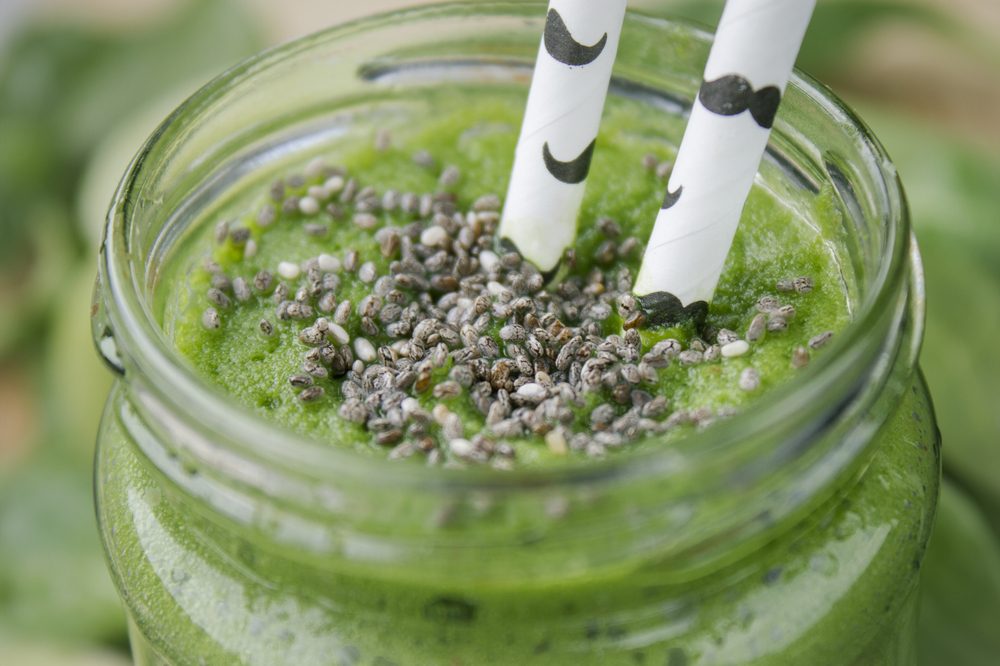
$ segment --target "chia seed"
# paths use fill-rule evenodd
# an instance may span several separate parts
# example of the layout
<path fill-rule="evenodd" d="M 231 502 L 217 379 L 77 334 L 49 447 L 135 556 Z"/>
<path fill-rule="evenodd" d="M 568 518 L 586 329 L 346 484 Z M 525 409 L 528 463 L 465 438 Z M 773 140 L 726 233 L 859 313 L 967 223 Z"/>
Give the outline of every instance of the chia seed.
<path fill-rule="evenodd" d="M 767 321 L 766 315 L 758 314 L 752 320 L 745 337 L 746 341 L 751 342 L 757 342 L 763 337 L 766 329 Z"/>
<path fill-rule="evenodd" d="M 220 289 L 213 287 L 207 291 L 208 300 L 212 302 L 216 306 L 220 308 L 227 309 L 231 306 L 231 301 L 227 295 Z"/>
<path fill-rule="evenodd" d="M 208 308 L 204 310 L 201 320 L 203 327 L 209 330 L 215 330 L 220 328 L 221 324 L 221 319 L 217 311 L 213 308 Z"/>
<path fill-rule="evenodd" d="M 451 188 L 457 185 L 461 179 L 461 173 L 457 166 L 449 165 L 443 170 L 439 179 L 439 185 L 444 188 Z"/>
<path fill-rule="evenodd" d="M 809 348 L 814 349 L 818 349 L 826 345 L 832 340 L 834 333 L 831 331 L 827 331 L 810 339 L 808 343 Z"/>
<path fill-rule="evenodd" d="M 809 352 L 804 346 L 799 346 L 794 349 L 792 356 L 791 362 L 792 368 L 800 369 L 806 367 L 810 360 Z"/>
<path fill-rule="evenodd" d="M 792 282 L 792 284 L 794 291 L 800 294 L 805 294 L 810 292 L 814 289 L 814 284 L 812 278 L 805 276 L 796 277 Z"/>
<path fill-rule="evenodd" d="M 760 387 L 761 381 L 759 372 L 753 368 L 746 368 L 741 374 L 739 378 L 739 388 L 744 391 L 749 392 L 755 391 Z"/>
<path fill-rule="evenodd" d="M 322 387 L 313 385 L 303 390 L 298 397 L 301 402 L 308 403 L 317 401 L 325 395 L 325 391 Z"/>
<path fill-rule="evenodd" d="M 769 332 L 781 332 L 787 330 L 788 326 L 788 322 L 782 317 L 774 316 L 768 319 L 766 329 Z"/>

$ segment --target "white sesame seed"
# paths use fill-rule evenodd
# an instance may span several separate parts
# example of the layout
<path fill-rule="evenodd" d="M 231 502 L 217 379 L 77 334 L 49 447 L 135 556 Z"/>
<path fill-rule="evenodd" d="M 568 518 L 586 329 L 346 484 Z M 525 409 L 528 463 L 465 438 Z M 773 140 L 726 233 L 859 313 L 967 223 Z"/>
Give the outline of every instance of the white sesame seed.
<path fill-rule="evenodd" d="M 449 440 L 449 447 L 452 454 L 458 457 L 471 457 L 475 452 L 475 447 L 469 440 L 460 438 L 458 439 Z"/>
<path fill-rule="evenodd" d="M 374 281 L 376 277 L 376 265 L 372 262 L 366 262 L 360 266 L 358 270 L 358 276 L 359 280 L 365 283 L 370 283 Z"/>
<path fill-rule="evenodd" d="M 307 191 L 308 196 L 314 199 L 319 200 L 325 199 L 327 196 L 327 191 L 322 186 L 318 186 L 314 185 L 309 187 Z"/>
<path fill-rule="evenodd" d="M 350 336 L 346 330 L 338 324 L 332 322 L 328 322 L 327 327 L 327 334 L 330 339 L 340 345 L 347 345 L 350 341 Z"/>
<path fill-rule="evenodd" d="M 340 259 L 332 255 L 326 254 L 320 254 L 317 260 L 319 269 L 326 272 L 337 272 L 341 270 L 342 266 Z"/>
<path fill-rule="evenodd" d="M 331 196 L 340 192 L 345 187 L 345 181 L 343 177 L 339 176 L 333 176 L 325 181 L 323 188 L 325 191 L 327 197 Z"/>
<path fill-rule="evenodd" d="M 410 397 L 406 397 L 400 404 L 400 408 L 405 418 L 421 410 L 421 404 L 416 398 Z"/>
<path fill-rule="evenodd" d="M 557 455 L 566 455 L 568 451 L 567 441 L 561 428 L 556 428 L 545 435 L 545 441 L 551 452 Z"/>
<path fill-rule="evenodd" d="M 547 394 L 545 387 L 540 384 L 534 382 L 530 382 L 523 385 L 517 390 L 517 394 L 529 399 L 543 399 Z"/>
<path fill-rule="evenodd" d="M 753 368 L 746 368 L 741 374 L 738 382 L 739 388 L 745 391 L 750 392 L 757 390 L 760 386 L 761 380 L 759 372 Z"/>
<path fill-rule="evenodd" d="M 748 352 L 750 348 L 749 344 L 744 340 L 737 340 L 722 346 L 721 351 L 722 357 L 731 358 L 742 356 Z"/>
<path fill-rule="evenodd" d="M 447 241 L 448 237 L 447 231 L 442 226 L 434 225 L 422 231 L 420 238 L 420 242 L 425 245 L 431 247 L 442 245 Z"/>
<path fill-rule="evenodd" d="M 439 425 L 443 425 L 451 413 L 445 404 L 439 403 L 432 408 L 431 414 L 434 419 Z"/>
<path fill-rule="evenodd" d="M 377 355 L 376 350 L 373 344 L 365 338 L 359 337 L 354 340 L 354 350 L 359 360 L 366 362 L 374 361 Z"/>
<path fill-rule="evenodd" d="M 485 273 L 491 273 L 499 267 L 500 263 L 499 255 L 489 250 L 485 250 L 479 253 L 479 258 L 480 264 Z"/>
<path fill-rule="evenodd" d="M 306 178 L 315 178 L 321 175 L 326 166 L 325 161 L 321 158 L 315 158 L 309 162 L 304 169 L 304 174 Z"/>
<path fill-rule="evenodd" d="M 313 196 L 305 196 L 299 200 L 298 205 L 300 212 L 305 215 L 316 215 L 320 210 L 320 204 Z"/>
<path fill-rule="evenodd" d="M 277 271 L 279 275 L 283 278 L 290 280 L 296 279 L 300 274 L 301 269 L 298 264 L 286 261 L 283 261 L 278 264 Z"/>
<path fill-rule="evenodd" d="M 244 247 L 244 258 L 251 258 L 257 255 L 258 250 L 258 246 L 255 240 L 249 239 L 246 243 Z"/>

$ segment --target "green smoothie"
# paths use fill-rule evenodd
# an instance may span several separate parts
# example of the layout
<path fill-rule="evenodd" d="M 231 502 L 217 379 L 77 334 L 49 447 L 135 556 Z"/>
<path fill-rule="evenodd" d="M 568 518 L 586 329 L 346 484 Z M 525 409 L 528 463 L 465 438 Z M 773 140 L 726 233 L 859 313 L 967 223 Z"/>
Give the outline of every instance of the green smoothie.
<path fill-rule="evenodd" d="M 480 460 L 506 466 L 547 464 L 669 444 L 672 439 L 739 410 L 795 374 L 849 320 L 847 287 L 836 247 L 825 235 L 841 220 L 828 191 L 817 195 L 807 220 L 762 186 L 754 189 L 707 321 L 670 330 L 622 331 L 630 312 L 628 280 L 636 274 L 664 185 L 660 164 L 670 165 L 671 148 L 656 139 L 659 120 L 636 102 L 616 98 L 608 108 L 579 225 L 582 231 L 563 275 L 546 288 L 537 272 L 489 273 L 503 255 L 492 233 L 509 173 L 519 124 L 520 97 L 493 94 L 476 96 L 439 94 L 432 105 L 455 111 L 394 135 L 379 150 L 370 136 L 344 141 L 339 151 L 254 192 L 239 193 L 201 225 L 218 239 L 196 238 L 176 257 L 163 317 L 165 330 L 198 373 L 260 415 L 302 435 L 370 454 L 458 463 Z M 416 399 L 401 410 L 437 411 L 431 424 L 391 416 L 400 410 L 383 404 L 354 419 L 344 401 L 362 392 L 369 372 L 388 367 L 387 379 L 396 382 L 395 400 Z M 449 312 L 463 316 L 413 355 L 418 323 Z M 486 448 L 513 447 L 507 454 L 466 454 L 449 440 L 468 441 L 481 432 Z M 414 273 L 402 273 L 400 238 L 415 248 Z M 533 303 L 528 325 L 511 304 L 539 296 L 552 298 Z M 422 241 L 446 230 L 434 220 L 451 223 L 445 250 Z M 362 372 L 349 372 L 361 343 L 370 355 Z M 506 409 L 489 411 L 504 383 Z M 519 401 L 526 381 L 543 396 Z M 433 192 L 448 214 L 430 212 L 429 195 Z M 286 314 L 298 296 L 309 315 Z M 349 358 L 331 364 L 330 358 L 345 347 Z M 522 274 L 537 283 L 517 291 Z M 556 425 L 544 415 L 569 411 Z M 585 296 L 562 299 L 564 286 Z M 495 349 L 481 352 L 484 337 L 496 342 Z M 447 419 L 462 419 L 450 438 Z M 466 273 L 457 264 L 461 256 L 472 262 Z M 388 364 L 374 357 L 378 347 L 386 351 Z M 409 325 L 405 311 L 420 306 Z M 460 247 L 467 231 L 471 250 Z M 435 361 L 434 346 L 447 347 Z M 597 376 L 592 386 L 578 376 Z"/>
<path fill-rule="evenodd" d="M 292 559 L 257 533 L 226 530 L 163 488 L 114 416 L 107 417 L 98 463 L 99 497 L 108 552 L 133 618 L 133 643 L 139 663 L 370 664 L 668 664 L 909 664 L 909 633 L 916 606 L 915 582 L 900 586 L 897 572 L 917 570 L 935 494 L 936 436 L 926 391 L 916 383 L 896 408 L 863 475 L 800 522 L 759 545 L 734 552 L 710 577 L 677 575 L 652 552 L 550 581 L 528 576 L 501 560 L 489 562 L 490 577 L 456 584 L 410 566 L 362 567 L 352 558 Z M 497 437 L 467 391 L 436 396 L 434 389 L 454 377 L 452 357 L 434 370 L 429 389 L 410 393 L 428 413 L 443 404 L 461 419 L 463 438 L 486 432 L 497 445 L 482 459 L 455 453 L 438 423 L 427 429 L 428 449 L 405 449 L 408 439 L 378 442 L 379 432 L 342 416 L 344 375 L 297 380 L 309 348 L 300 335 L 316 319 L 280 318 L 273 292 L 282 283 L 291 295 L 306 285 L 309 261 L 320 257 L 336 280 L 336 302 L 352 301 L 352 311 L 341 328 L 353 339 L 364 336 L 376 347 L 391 345 L 392 335 L 365 333 L 356 306 L 376 287 L 360 268 L 371 262 L 377 275 L 386 274 L 395 256 L 385 257 L 376 230 L 420 223 L 420 212 L 377 211 L 375 230 L 357 225 L 355 204 L 325 209 L 284 204 L 333 178 L 344 188 L 350 179 L 379 193 L 440 191 L 442 174 L 453 166 L 446 188 L 461 212 L 504 188 L 520 118 L 518 96 L 484 90 L 458 98 L 442 92 L 433 106 L 453 110 L 374 142 L 371 135 L 345 138 L 322 162 L 330 167 L 262 174 L 252 188 L 227 194 L 172 257 L 159 304 L 164 331 L 199 374 L 248 409 L 296 433 L 365 455 L 395 458 L 384 465 L 424 463 L 499 467 L 581 465 L 673 445 L 694 431 L 749 408 L 765 393 L 809 369 L 808 363 L 850 319 L 850 292 L 836 233 L 840 215 L 828 191 L 818 193 L 807 216 L 783 204 L 780 193 L 763 183 L 754 189 L 708 319 L 703 325 L 642 332 L 640 357 L 670 339 L 681 348 L 636 389 L 668 400 L 652 431 L 606 447 L 570 443 L 595 423 L 592 414 L 606 404 L 617 419 L 635 406 L 605 385 L 583 397 L 563 425 L 565 442 L 553 446 L 550 428 L 513 437 Z M 657 123 L 640 102 L 612 97 L 600 136 L 573 261 L 559 279 L 580 281 L 636 268 L 642 251 L 616 252 L 629 238 L 644 239 L 653 220 L 664 181 L 642 161 L 671 159 L 670 147 L 655 140 Z M 511 510 L 493 518 L 485 505 L 481 515 L 496 521 L 496 534 L 517 535 L 537 518 Z M 620 303 L 608 304 L 602 335 L 622 334 Z M 545 539 L 559 539 L 561 513 L 554 509 Z M 507 342 L 496 321 L 485 332 L 499 346 Z M 735 339 L 748 347 L 731 357 L 720 352 Z M 260 290 L 253 283 L 262 270 L 274 281 Z M 316 385 L 325 389 L 306 401 L 301 394 Z M 610 262 L 605 256 L 609 239 L 617 250 Z M 281 178 L 280 196 L 272 197 L 273 181 Z M 506 455 L 497 453 L 499 442 L 512 445 Z M 400 530 L 411 519 L 400 510 Z M 628 516 L 629 502 L 613 510 Z"/>

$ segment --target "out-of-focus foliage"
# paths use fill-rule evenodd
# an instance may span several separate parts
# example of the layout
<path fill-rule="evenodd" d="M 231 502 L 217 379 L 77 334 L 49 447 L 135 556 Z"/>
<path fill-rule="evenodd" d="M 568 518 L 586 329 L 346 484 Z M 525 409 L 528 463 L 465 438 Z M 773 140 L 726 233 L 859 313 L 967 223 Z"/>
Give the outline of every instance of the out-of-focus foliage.
<path fill-rule="evenodd" d="M 908 193 L 912 218 L 924 261 L 927 287 L 928 319 L 921 364 L 931 388 L 942 436 L 945 478 L 935 530 L 923 569 L 922 609 L 919 628 L 920 664 L 968 666 L 996 664 L 1000 646 L 1000 533 L 1000 348 L 992 342 L 1000 326 L 1000 210 L 996 192 L 1000 181 L 1000 156 L 989 154 L 904 117 L 896 109 L 862 108 L 861 115 L 868 121 L 893 158 Z"/>
<path fill-rule="evenodd" d="M 982 506 L 994 529 L 1000 534 L 1000 347 L 994 341 L 1000 326 L 1000 201 L 997 190 L 1000 185 L 1000 160 L 882 112 L 867 114 L 897 164 L 906 189 L 926 269 L 929 313 L 922 365 L 929 380 L 945 445 L 945 470 Z M 1000 625 L 1000 605 L 996 619 Z"/>
<path fill-rule="evenodd" d="M 0 58 L 0 308 L 19 315 L 0 318 L 0 354 L 16 342 L 32 335 L 48 312 L 49 300 L 63 278 L 53 267 L 67 266 L 66 255 L 83 250 L 71 209 L 82 168 L 106 134 L 148 100 L 193 77 L 207 77 L 260 47 L 258 31 L 237 1 L 211 0 L 189 3 L 163 23 L 135 32 L 100 33 L 79 26 L 42 24 L 30 26 L 13 36 Z"/>
<path fill-rule="evenodd" d="M 967 36 L 949 14 L 938 8 L 909 0 L 819 0 L 797 60 L 797 66 L 821 79 L 832 73 L 849 78 L 850 72 L 842 71 L 846 58 L 871 31 L 886 24 L 915 24 L 952 37 L 958 43 Z M 724 5 L 723 0 L 680 0 L 668 4 L 670 15 L 679 16 L 710 26 L 717 24 Z M 653 13 L 663 13 L 655 9 L 659 3 L 652 2 Z"/>
<path fill-rule="evenodd" d="M 924 562 L 919 642 L 920 663 L 930 666 L 994 666 L 1000 653 L 1000 634 L 997 630 L 1000 613 L 1000 539 L 991 529 L 978 505 L 956 485 L 947 481 L 943 484 L 934 536 Z"/>
<path fill-rule="evenodd" d="M 82 175 L 98 151 L 113 181 L 103 185 L 107 196 L 146 134 L 155 129 L 153 120 L 127 145 L 98 150 L 154 102 L 172 94 L 167 103 L 174 105 L 196 85 L 263 46 L 259 27 L 236 0 L 189 1 L 156 25 L 126 32 L 47 23 L 23 26 L 0 50 L 0 382 L 28 376 L 39 421 L 35 438 L 17 455 L 0 456 L 0 664 L 105 664 L 125 661 L 106 650 L 122 651 L 126 645 L 124 617 L 106 569 L 93 514 L 90 470 L 97 420 L 111 379 L 93 354 L 88 316 L 96 256 L 92 230 L 99 222 L 106 200 L 97 208 L 79 205 Z"/>

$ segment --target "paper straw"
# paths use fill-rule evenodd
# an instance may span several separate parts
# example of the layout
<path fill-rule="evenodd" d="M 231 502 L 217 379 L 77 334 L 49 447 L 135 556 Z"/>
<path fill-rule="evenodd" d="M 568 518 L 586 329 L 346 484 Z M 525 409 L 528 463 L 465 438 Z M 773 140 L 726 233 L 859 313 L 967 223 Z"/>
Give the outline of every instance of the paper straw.
<path fill-rule="evenodd" d="M 626 0 L 551 0 L 545 30 L 535 68 L 500 227 L 500 237 L 514 244 L 521 254 L 545 273 L 556 269 L 566 248 L 574 242 L 578 217 L 624 19 Z"/>
<path fill-rule="evenodd" d="M 728 0 L 710 53 L 699 95 L 694 105 L 667 188 L 667 194 L 648 243 L 634 289 L 650 324 L 669 324 L 704 313 L 714 293 L 740 219 L 743 208 L 765 150 L 775 116 L 815 4 L 814 0 Z"/>

